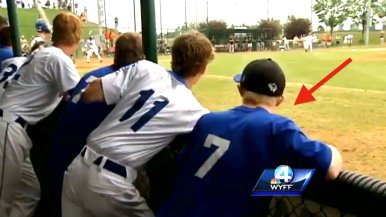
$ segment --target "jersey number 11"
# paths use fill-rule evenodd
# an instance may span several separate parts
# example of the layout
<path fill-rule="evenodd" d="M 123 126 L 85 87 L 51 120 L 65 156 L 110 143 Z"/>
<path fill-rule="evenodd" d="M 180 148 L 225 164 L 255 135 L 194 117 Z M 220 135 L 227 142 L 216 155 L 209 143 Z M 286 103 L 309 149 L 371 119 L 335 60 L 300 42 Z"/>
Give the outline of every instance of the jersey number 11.
<path fill-rule="evenodd" d="M 157 101 L 153 103 L 154 106 L 147 112 L 136 121 L 131 127 L 131 129 L 135 132 L 139 130 L 141 128 L 148 122 L 167 105 L 170 102 L 166 99 L 162 100 L 164 101 Z M 135 113 L 141 109 L 149 98 L 154 94 L 154 90 L 150 89 L 151 90 L 144 90 L 139 92 L 140 96 L 136 101 L 132 107 L 119 119 L 120 123 L 132 117 Z"/>

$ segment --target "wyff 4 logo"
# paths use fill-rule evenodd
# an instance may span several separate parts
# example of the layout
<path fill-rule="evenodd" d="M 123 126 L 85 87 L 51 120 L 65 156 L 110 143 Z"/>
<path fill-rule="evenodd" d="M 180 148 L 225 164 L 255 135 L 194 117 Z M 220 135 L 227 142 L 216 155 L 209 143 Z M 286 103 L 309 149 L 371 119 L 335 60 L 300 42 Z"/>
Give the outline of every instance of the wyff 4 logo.
<path fill-rule="evenodd" d="M 252 192 L 252 196 L 299 196 L 303 193 L 311 178 L 314 173 L 315 169 L 293 169 L 286 165 L 282 165 L 274 169 L 265 169 L 259 179 L 257 183 Z"/>

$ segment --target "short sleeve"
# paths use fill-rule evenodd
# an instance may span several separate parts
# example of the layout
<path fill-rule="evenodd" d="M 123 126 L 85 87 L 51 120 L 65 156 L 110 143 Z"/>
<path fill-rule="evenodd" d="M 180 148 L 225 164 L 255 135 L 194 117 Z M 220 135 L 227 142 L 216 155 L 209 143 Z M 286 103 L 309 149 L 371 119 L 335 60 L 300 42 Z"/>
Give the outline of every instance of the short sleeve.
<path fill-rule="evenodd" d="M 275 122 L 273 129 L 273 133 L 275 140 L 275 144 L 278 148 L 277 150 L 281 152 L 281 157 L 287 161 L 291 166 L 299 168 L 309 168 L 316 169 L 317 173 L 322 174 L 326 174 L 331 163 L 332 157 L 332 152 L 328 145 L 322 142 L 309 139 L 296 125 L 293 121 L 286 119 Z"/>
<path fill-rule="evenodd" d="M 137 64 L 131 64 L 131 65 L 124 67 L 121 68 L 117 71 L 113 73 L 107 75 L 101 78 L 102 84 L 105 100 L 108 105 L 116 104 L 119 100 L 127 88 L 130 82 L 131 82 L 132 76 L 135 72 L 137 68 Z"/>
<path fill-rule="evenodd" d="M 56 84 L 57 87 L 60 93 L 65 93 L 69 91 L 75 87 L 79 81 L 80 80 L 80 76 L 77 71 L 72 61 L 68 56 L 56 55 L 51 55 L 50 61 L 47 64 L 51 65 L 51 69 L 53 70 L 54 77 Z"/>

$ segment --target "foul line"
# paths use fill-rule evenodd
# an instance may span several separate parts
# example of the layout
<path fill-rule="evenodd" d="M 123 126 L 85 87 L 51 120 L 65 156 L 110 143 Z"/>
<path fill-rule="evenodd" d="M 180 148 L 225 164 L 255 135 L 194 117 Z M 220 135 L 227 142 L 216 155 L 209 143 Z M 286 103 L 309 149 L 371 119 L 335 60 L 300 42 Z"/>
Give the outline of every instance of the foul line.
<path fill-rule="evenodd" d="M 380 93 L 385 94 L 386 92 L 386 91 L 374 90 L 369 90 L 357 88 L 338 87 L 332 86 L 324 86 L 320 88 L 322 89 L 325 88 L 330 89 L 341 90 L 345 90 L 361 92 L 374 93 Z M 233 78 L 228 76 L 216 75 L 205 75 L 205 77 L 212 78 L 216 79 L 221 80 L 233 81 Z M 289 86 L 302 86 L 303 84 L 303 83 L 293 82 L 286 82 L 286 85 Z M 304 84 L 306 86 L 314 86 L 311 84 Z"/>

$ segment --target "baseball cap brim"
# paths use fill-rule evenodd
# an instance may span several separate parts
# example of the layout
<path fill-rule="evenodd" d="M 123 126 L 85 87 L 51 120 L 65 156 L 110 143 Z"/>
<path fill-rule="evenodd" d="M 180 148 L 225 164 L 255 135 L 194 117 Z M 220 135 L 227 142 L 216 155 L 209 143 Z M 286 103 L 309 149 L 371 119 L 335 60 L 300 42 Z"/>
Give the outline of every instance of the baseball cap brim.
<path fill-rule="evenodd" d="M 236 74 L 233 78 L 233 79 L 236 83 L 240 83 L 242 75 L 241 72 L 240 74 Z"/>

